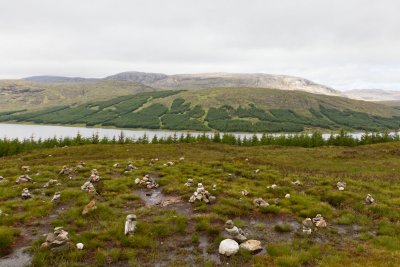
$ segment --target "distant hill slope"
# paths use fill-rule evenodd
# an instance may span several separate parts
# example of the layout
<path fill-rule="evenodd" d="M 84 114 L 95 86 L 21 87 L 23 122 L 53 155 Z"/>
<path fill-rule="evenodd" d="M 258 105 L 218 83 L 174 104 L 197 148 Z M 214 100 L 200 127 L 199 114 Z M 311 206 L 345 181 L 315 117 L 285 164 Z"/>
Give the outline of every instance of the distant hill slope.
<path fill-rule="evenodd" d="M 353 99 L 357 99 L 367 101 L 372 101 L 376 102 L 381 101 L 400 101 L 400 91 L 391 90 L 375 89 L 353 89 L 355 90 L 350 90 L 343 92 L 345 96 Z"/>
<path fill-rule="evenodd" d="M 85 124 L 89 126 L 112 126 L 122 128 L 137 128 L 204 131 L 211 130 L 230 132 L 298 132 L 307 129 L 335 129 L 342 128 L 364 130 L 400 129 L 400 110 L 374 103 L 347 99 L 342 97 L 328 96 L 295 91 L 288 91 L 260 88 L 212 88 L 192 91 L 168 91 L 148 92 L 118 97 L 103 101 L 98 101 L 77 105 L 63 105 L 34 112 L 14 112 L 0 113 L 0 121 L 8 121 L 29 122 L 53 124 Z"/>
<path fill-rule="evenodd" d="M 82 103 L 90 101 L 95 101 L 125 95 L 134 94 L 140 92 L 154 91 L 156 89 L 131 81 L 116 81 L 98 80 L 71 82 L 62 82 L 57 78 L 58 83 L 43 82 L 39 83 L 25 80 L 0 80 L 0 111 L 4 111 L 26 109 L 35 109 L 48 107 L 58 105 L 77 103 Z M 39 80 L 43 81 L 43 79 L 32 79 Z"/>
<path fill-rule="evenodd" d="M 101 79 L 91 78 L 74 77 L 54 76 L 31 76 L 33 77 L 28 77 L 21 79 L 23 80 L 40 83 L 78 83 L 95 82 L 100 80 Z"/>
<path fill-rule="evenodd" d="M 211 73 L 189 74 L 184 74 L 168 75 L 156 73 L 132 72 L 126 72 L 114 75 L 104 78 L 108 80 L 126 80 L 139 82 L 152 87 L 167 89 L 186 89 L 184 90 L 199 89 L 221 87 L 242 87 L 267 88 L 285 90 L 296 90 L 319 94 L 340 96 L 341 92 L 335 90 L 329 87 L 315 83 L 306 79 L 291 76 L 256 73 L 252 74 L 230 73 Z"/>

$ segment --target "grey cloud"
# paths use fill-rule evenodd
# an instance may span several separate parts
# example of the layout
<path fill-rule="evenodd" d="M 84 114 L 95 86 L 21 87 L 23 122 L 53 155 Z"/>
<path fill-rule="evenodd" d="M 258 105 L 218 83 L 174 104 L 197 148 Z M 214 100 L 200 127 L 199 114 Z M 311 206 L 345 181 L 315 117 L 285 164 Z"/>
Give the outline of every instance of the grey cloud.
<path fill-rule="evenodd" d="M 11 78 L 42 74 L 99 77 L 122 71 L 133 70 L 169 73 L 212 72 L 218 71 L 237 72 L 260 72 L 286 74 L 304 77 L 341 89 L 361 87 L 400 89 L 400 20 L 397 13 L 400 8 L 400 2 L 393 0 L 370 1 L 354 0 L 304 0 L 300 1 L 284 0 L 234 0 L 206 0 L 202 1 L 188 0 L 113 0 L 82 1 L 72 0 L 45 1 L 15 0 L 0 2 L 0 78 Z"/>

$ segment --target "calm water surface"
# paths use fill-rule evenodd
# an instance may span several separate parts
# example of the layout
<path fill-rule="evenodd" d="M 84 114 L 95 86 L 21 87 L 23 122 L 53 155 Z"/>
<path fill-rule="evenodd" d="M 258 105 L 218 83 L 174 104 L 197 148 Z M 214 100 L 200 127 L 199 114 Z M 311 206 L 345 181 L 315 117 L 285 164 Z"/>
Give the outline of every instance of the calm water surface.
<path fill-rule="evenodd" d="M 40 125 L 12 124 L 0 124 L 0 138 L 4 138 L 4 137 L 12 139 L 16 138 L 20 139 L 31 138 L 37 139 L 41 138 L 43 139 L 55 137 L 74 137 L 79 133 L 85 137 L 89 137 L 97 133 L 101 138 L 106 137 L 110 138 L 119 136 L 123 132 L 126 137 L 137 138 L 141 137 L 145 134 L 151 139 L 155 134 L 158 137 L 167 137 L 176 134 L 179 136 L 183 133 L 186 134 L 186 132 L 166 131 L 142 130 L 111 129 L 97 128 L 75 127 L 58 126 Z M 234 135 L 244 137 L 250 137 L 254 134 L 248 133 L 234 133 Z M 364 133 L 352 133 L 351 135 L 359 138 Z M 200 135 L 200 132 L 190 132 L 191 135 Z M 323 138 L 329 138 L 330 134 L 324 134 Z M 256 134 L 260 137 L 262 134 Z M 273 134 L 277 136 L 282 134 Z"/>

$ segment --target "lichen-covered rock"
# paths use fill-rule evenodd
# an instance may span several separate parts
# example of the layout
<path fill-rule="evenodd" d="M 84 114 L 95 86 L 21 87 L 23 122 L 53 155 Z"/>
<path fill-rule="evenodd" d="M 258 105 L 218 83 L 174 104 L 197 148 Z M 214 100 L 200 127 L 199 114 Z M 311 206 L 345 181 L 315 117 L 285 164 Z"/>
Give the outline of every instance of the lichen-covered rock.
<path fill-rule="evenodd" d="M 97 209 L 96 202 L 95 200 L 91 200 L 87 205 L 86 204 L 82 212 L 82 215 L 85 215 L 96 209 Z"/>
<path fill-rule="evenodd" d="M 251 252 L 251 253 L 255 253 L 262 250 L 261 242 L 257 240 L 248 240 L 240 244 L 240 248 L 244 249 Z"/>

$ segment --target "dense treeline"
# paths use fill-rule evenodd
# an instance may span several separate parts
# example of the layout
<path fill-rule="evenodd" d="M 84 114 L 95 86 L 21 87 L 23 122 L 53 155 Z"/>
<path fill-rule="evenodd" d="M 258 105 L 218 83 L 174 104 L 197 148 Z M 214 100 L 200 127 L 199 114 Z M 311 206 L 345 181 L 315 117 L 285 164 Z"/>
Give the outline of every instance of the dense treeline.
<path fill-rule="evenodd" d="M 109 138 L 105 137 L 101 138 L 97 133 L 90 137 L 83 137 L 79 134 L 75 137 L 40 139 L 36 140 L 32 138 L 22 140 L 5 138 L 0 140 L 0 156 L 7 156 L 42 148 L 47 148 L 71 146 L 76 146 L 92 144 L 165 144 L 188 143 L 200 143 L 209 142 L 243 146 L 275 145 L 284 146 L 312 147 L 327 146 L 354 146 L 379 143 L 400 141 L 400 137 L 398 134 L 392 135 L 388 132 L 376 133 L 365 133 L 359 138 L 354 137 L 343 130 L 338 134 L 331 134 L 329 138 L 324 139 L 322 133 L 316 132 L 309 134 L 291 134 L 281 135 L 263 134 L 260 138 L 256 135 L 249 137 L 242 137 L 231 134 L 222 134 L 218 133 L 212 134 L 191 135 L 190 133 L 180 135 L 176 134 L 172 136 L 160 138 L 156 136 L 150 139 L 146 135 L 136 139 L 124 136 L 123 132 L 117 137 Z"/>

